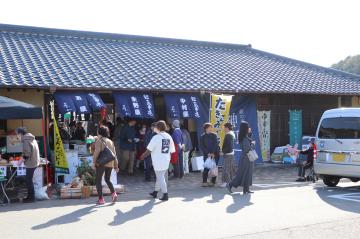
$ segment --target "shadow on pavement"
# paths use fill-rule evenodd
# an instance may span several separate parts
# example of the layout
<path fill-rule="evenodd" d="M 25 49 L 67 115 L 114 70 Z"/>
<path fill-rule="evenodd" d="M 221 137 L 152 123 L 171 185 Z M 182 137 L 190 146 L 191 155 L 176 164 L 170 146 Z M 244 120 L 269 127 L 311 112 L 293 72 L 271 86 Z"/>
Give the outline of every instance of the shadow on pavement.
<path fill-rule="evenodd" d="M 77 210 L 73 212 L 59 217 L 51 220 L 43 224 L 42 224 L 32 227 L 32 230 L 39 230 L 47 228 L 53 226 L 61 225 L 66 224 L 73 223 L 77 222 L 81 220 L 81 217 L 86 216 L 96 211 L 97 210 L 92 210 L 96 208 L 95 204 L 91 206 L 87 207 Z"/>
<path fill-rule="evenodd" d="M 360 186 L 339 187 L 335 187 L 317 186 L 319 187 L 315 187 L 316 192 L 321 199 L 328 204 L 341 210 L 360 214 Z"/>
<path fill-rule="evenodd" d="M 229 205 L 226 210 L 227 213 L 235 213 L 239 211 L 245 207 L 252 205 L 254 204 L 250 202 L 251 196 L 251 194 L 243 195 L 242 195 L 238 193 L 234 193 L 236 194 L 231 194 L 233 200 L 233 204 Z"/>
<path fill-rule="evenodd" d="M 144 205 L 135 207 L 130 210 L 131 211 L 125 212 L 125 213 L 118 209 L 116 210 L 116 214 L 113 221 L 107 225 L 112 226 L 118 226 L 130 221 L 143 217 L 151 213 L 152 208 L 156 205 L 161 203 L 163 202 L 155 202 L 155 199 L 151 199 L 151 200 L 145 203 Z"/>
<path fill-rule="evenodd" d="M 226 191 L 223 192 L 225 193 L 220 192 L 219 194 L 219 191 L 215 191 L 217 192 L 213 192 L 211 193 L 212 199 L 208 200 L 207 199 L 207 203 L 217 203 L 224 199 L 225 195 L 226 195 Z"/>
<path fill-rule="evenodd" d="M 0 213 L 4 212 L 19 211 L 24 211 L 43 208 L 57 208 L 57 207 L 61 208 L 67 206 L 89 205 L 94 205 L 95 201 L 96 201 L 96 197 L 93 197 L 89 199 L 60 199 L 62 200 L 56 199 L 42 201 L 38 201 L 34 203 L 15 203 L 1 207 L 0 208 Z"/>

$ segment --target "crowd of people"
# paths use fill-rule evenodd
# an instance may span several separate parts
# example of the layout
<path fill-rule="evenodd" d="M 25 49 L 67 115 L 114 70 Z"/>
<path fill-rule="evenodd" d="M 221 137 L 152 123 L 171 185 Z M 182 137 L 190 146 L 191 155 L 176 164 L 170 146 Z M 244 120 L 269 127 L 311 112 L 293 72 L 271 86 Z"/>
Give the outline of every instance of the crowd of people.
<path fill-rule="evenodd" d="M 113 202 L 117 201 L 117 195 L 110 180 L 111 170 L 132 176 L 135 170 L 143 164 L 144 180 L 150 182 L 155 178 L 155 189 L 150 195 L 155 198 L 161 190 L 162 195 L 161 200 L 168 201 L 167 183 L 169 179 L 182 179 L 184 175 L 189 173 L 190 153 L 194 147 L 188 130 L 181 125 L 179 120 L 173 120 L 170 125 L 163 121 L 152 123 L 149 128 L 145 123 L 138 125 L 136 119 L 128 119 L 124 122 L 121 118 L 117 118 L 115 126 L 107 121 L 102 121 L 98 127 L 93 150 L 93 166 L 96 171 L 96 185 L 99 197 L 97 204 L 104 204 L 105 202 L 102 192 L 101 180 L 103 176 L 111 192 Z M 251 137 L 251 130 L 247 122 L 241 122 L 238 138 L 242 151 L 238 169 L 236 169 L 234 149 L 235 137 L 231 123 L 226 123 L 223 128 L 225 135 L 221 149 L 219 140 L 211 123 L 206 123 L 202 126 L 204 131 L 200 138 L 199 146 L 204 162 L 211 159 L 217 165 L 222 154 L 224 161 L 222 173 L 222 187 L 226 187 L 231 194 L 232 188 L 240 186 L 244 189 L 244 194 L 252 193 L 249 188 L 252 184 L 253 163 L 247 157 L 247 152 L 254 148 L 255 142 Z M 86 132 L 81 122 L 73 122 L 67 127 L 65 123 L 60 124 L 60 135 L 63 141 L 76 140 L 84 141 L 86 137 Z M 209 168 L 204 168 L 202 175 L 202 187 L 215 187 L 218 174 L 213 174 Z M 32 169 L 37 166 L 38 156 L 34 155 L 26 156 L 27 149 L 24 148 L 25 161 L 28 168 L 30 178 L 32 174 Z M 33 187 L 29 179 L 28 186 L 28 201 L 34 201 Z M 19 129 L 18 133 L 22 135 L 24 142 L 32 137 L 23 129 Z M 26 143 L 23 147 L 37 147 L 32 139 L 31 144 Z"/>
<path fill-rule="evenodd" d="M 145 181 L 151 181 L 154 176 L 156 180 L 154 191 L 150 193 L 150 196 L 156 198 L 159 192 L 163 193 L 160 200 L 167 201 L 169 198 L 167 188 L 167 184 L 169 177 L 180 179 L 189 172 L 189 163 L 190 153 L 193 149 L 193 144 L 189 133 L 186 128 L 181 127 L 179 120 L 173 120 L 170 127 L 163 121 L 159 121 L 151 124 L 149 128 L 143 123 L 136 131 L 136 119 L 128 119 L 124 125 L 120 119 L 117 119 L 117 123 L 114 129 L 113 137 L 114 143 L 110 142 L 110 130 L 105 124 L 100 127 L 99 131 L 99 135 L 95 143 L 94 166 L 97 172 L 96 175 L 101 178 L 105 172 L 105 181 L 108 185 L 112 194 L 112 201 L 116 201 L 117 196 L 110 181 L 110 173 L 112 168 L 130 176 L 134 175 L 134 171 L 139 163 L 143 163 L 144 169 L 144 177 Z M 234 148 L 235 136 L 231 123 L 225 123 L 224 128 L 225 136 L 221 149 L 217 135 L 214 131 L 212 124 L 208 123 L 204 124 L 203 129 L 204 131 L 200 138 L 199 147 L 202 153 L 204 162 L 207 160 L 213 160 L 216 166 L 219 162 L 220 156 L 224 155 L 224 162 L 222 176 L 222 187 L 227 187 L 228 191 L 232 194 L 232 188 L 240 186 L 244 189 L 244 194 L 253 193 L 249 190 L 252 183 L 253 163 L 247 157 L 247 152 L 254 148 L 255 142 L 251 137 L 251 130 L 247 122 L 242 122 L 240 127 L 239 136 L 239 142 L 243 153 L 240 160 L 239 166 L 236 172 Z M 102 166 L 97 164 L 97 157 L 104 148 L 107 144 L 115 156 L 114 163 Z M 202 187 L 212 187 L 216 185 L 217 175 L 210 174 L 210 168 L 204 168 L 202 176 Z M 102 193 L 99 193 L 99 204 L 105 203 Z M 97 183 L 100 191 L 101 179 Z M 105 137 L 105 144 L 99 141 L 104 141 Z"/>

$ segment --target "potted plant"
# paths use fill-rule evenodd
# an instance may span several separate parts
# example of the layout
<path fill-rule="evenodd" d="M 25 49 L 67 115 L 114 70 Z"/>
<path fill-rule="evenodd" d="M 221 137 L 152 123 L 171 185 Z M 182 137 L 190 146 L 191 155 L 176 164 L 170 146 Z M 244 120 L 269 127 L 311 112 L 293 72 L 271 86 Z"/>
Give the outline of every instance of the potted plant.
<path fill-rule="evenodd" d="M 88 160 L 81 160 L 81 162 L 79 166 L 77 168 L 77 173 L 83 182 L 83 186 L 81 190 L 82 192 L 82 196 L 83 198 L 87 198 L 90 197 L 91 193 L 92 193 L 93 187 L 96 183 L 95 178 L 95 171 L 91 166 Z"/>

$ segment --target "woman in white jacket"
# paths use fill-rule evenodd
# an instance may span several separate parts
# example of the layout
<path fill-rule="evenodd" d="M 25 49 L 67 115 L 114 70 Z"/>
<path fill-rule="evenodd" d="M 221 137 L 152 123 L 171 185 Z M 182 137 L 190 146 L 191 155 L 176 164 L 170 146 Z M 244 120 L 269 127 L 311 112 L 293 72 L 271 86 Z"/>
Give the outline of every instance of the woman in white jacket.
<path fill-rule="evenodd" d="M 167 183 L 166 185 L 165 175 L 168 171 L 170 161 L 171 157 L 170 154 L 175 152 L 175 147 L 172 138 L 169 134 L 165 132 L 167 127 L 165 121 L 158 121 L 155 126 L 154 131 L 156 134 L 151 140 L 147 147 L 147 150 L 141 156 L 141 161 L 147 157 L 151 154 L 152 162 L 156 176 L 156 180 L 155 189 L 150 195 L 156 199 L 160 189 L 163 194 L 162 198 L 159 199 L 163 201 L 168 201 Z"/>

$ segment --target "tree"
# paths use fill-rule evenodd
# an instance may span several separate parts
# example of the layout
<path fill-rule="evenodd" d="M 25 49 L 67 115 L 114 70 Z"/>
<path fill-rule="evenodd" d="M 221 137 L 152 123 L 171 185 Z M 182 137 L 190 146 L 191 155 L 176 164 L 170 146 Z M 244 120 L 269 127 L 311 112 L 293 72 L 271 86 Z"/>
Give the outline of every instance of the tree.
<path fill-rule="evenodd" d="M 342 60 L 338 63 L 332 65 L 331 67 L 335 69 L 341 70 L 347 72 L 355 74 L 360 75 L 360 55 L 357 55 L 353 56 L 349 56 Z"/>

